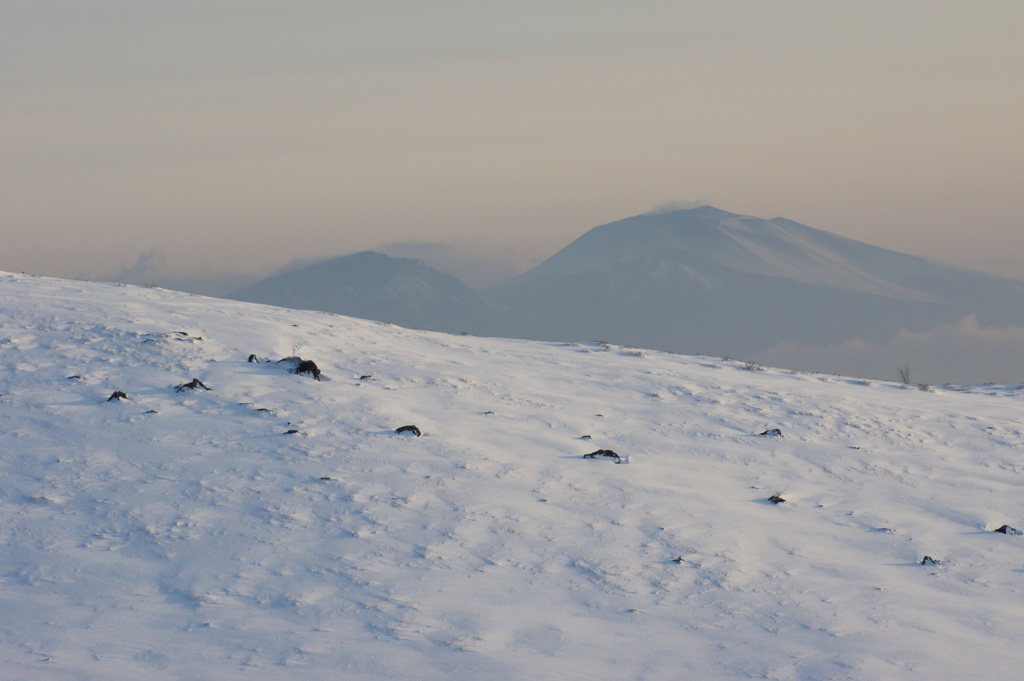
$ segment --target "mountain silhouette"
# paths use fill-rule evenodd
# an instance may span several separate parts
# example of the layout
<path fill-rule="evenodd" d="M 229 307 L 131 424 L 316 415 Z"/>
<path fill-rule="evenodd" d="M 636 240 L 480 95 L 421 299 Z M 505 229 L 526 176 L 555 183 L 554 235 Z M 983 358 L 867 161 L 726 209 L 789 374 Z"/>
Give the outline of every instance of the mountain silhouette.
<path fill-rule="evenodd" d="M 529 338 L 571 340 L 600 340 L 679 352 L 747 356 L 787 341 L 815 344 L 839 343 L 852 337 L 877 342 L 889 339 L 902 329 L 921 331 L 974 314 L 982 324 L 1024 324 L 1024 283 L 876 247 L 781 218 L 767 220 L 705 207 L 628 218 L 593 228 L 540 265 L 508 281 L 482 291 L 484 297 L 502 312 L 515 334 Z"/>
<path fill-rule="evenodd" d="M 495 313 L 478 295 L 453 276 L 428 267 L 418 260 L 391 257 L 370 251 L 335 258 L 297 269 L 278 273 L 234 292 L 226 298 L 296 309 L 317 310 L 392 323 L 409 328 L 418 328 L 456 333 L 465 332 L 484 335 L 497 331 L 499 321 Z"/>

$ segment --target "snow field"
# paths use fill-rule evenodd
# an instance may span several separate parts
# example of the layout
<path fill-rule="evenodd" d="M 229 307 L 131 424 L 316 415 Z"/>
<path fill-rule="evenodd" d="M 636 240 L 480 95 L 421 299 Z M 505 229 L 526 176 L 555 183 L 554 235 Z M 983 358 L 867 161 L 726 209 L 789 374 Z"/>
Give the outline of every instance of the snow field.
<path fill-rule="evenodd" d="M 0 538 L 0 663 L 18 679 L 386 678 L 437 679 L 790 679 L 1011 678 L 1020 661 L 1022 538 L 990 531 L 1005 523 L 1018 526 L 1024 441 L 1021 393 L 1007 386 L 913 391 L 894 384 L 772 370 L 748 371 L 741 362 L 625 349 L 599 343 L 567 344 L 450 336 L 336 316 L 196 297 L 161 290 L 0 274 Z M 265 362 L 295 355 L 314 360 L 324 374 L 320 382 Z M 599 448 L 616 450 L 627 463 L 581 458 Z M 196 377 L 212 390 L 174 391 Z M 406 423 L 419 426 L 422 438 L 393 433 Z M 127 401 L 105 401 L 117 389 Z M 757 435 L 780 427 L 783 437 Z"/>

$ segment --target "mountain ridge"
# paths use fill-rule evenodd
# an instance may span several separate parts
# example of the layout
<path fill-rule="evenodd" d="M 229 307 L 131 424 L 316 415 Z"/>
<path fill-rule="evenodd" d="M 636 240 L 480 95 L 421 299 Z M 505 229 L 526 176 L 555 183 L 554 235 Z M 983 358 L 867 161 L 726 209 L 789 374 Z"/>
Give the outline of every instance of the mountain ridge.
<path fill-rule="evenodd" d="M 681 353 L 739 356 L 755 360 L 792 345 L 814 348 L 841 348 L 850 342 L 883 346 L 904 334 L 918 334 L 975 319 L 981 328 L 1024 329 L 1024 283 L 874 246 L 782 218 L 768 220 L 705 207 L 636 216 L 594 227 L 535 267 L 503 283 L 473 291 L 454 278 L 415 261 L 366 252 L 332 259 L 272 277 L 227 297 L 294 308 L 315 309 L 432 330 L 545 340 L 584 341 L 596 339 Z M 861 358 L 857 371 L 867 377 L 889 375 L 901 360 L 879 350 L 876 357 Z M 963 373 L 949 373 L 947 366 L 965 364 L 970 358 L 962 351 L 949 362 L 932 361 L 922 369 L 932 382 L 963 381 Z M 829 363 L 807 366 L 790 353 L 790 367 L 827 371 Z"/>
<path fill-rule="evenodd" d="M 937 268 L 1018 283 L 1024 291 L 1024 282 L 979 272 L 875 246 L 821 230 L 784 218 L 764 219 L 732 213 L 709 206 L 631 217 L 594 227 L 539 265 L 508 281 L 491 287 L 497 289 L 542 276 L 554 271 L 571 274 L 612 269 L 616 265 L 631 262 L 665 249 L 696 254 L 708 260 L 743 273 L 790 278 L 806 283 L 830 285 L 870 293 L 920 297 L 920 293 L 896 282 L 880 281 L 882 274 L 891 275 L 901 269 Z M 861 270 L 853 275 L 865 280 L 858 286 L 851 278 L 839 278 L 833 270 L 836 265 Z M 808 265 L 817 266 L 810 269 L 813 276 L 808 276 Z"/>

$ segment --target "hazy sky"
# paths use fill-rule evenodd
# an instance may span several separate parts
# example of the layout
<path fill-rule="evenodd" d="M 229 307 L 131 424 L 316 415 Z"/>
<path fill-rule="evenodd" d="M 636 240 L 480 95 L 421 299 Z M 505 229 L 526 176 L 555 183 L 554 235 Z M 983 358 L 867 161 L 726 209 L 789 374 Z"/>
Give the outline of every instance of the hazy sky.
<path fill-rule="evenodd" d="M 525 264 L 551 253 L 595 225 L 641 213 L 670 201 L 702 201 L 733 212 L 790 219 L 871 243 L 1024 279 L 1024 3 L 1020 0 L 738 0 L 734 1 L 458 0 L 0 0 L 0 269 L 63 276 L 114 270 L 157 248 L 174 267 L 248 269 L 404 242 L 457 243 Z"/>

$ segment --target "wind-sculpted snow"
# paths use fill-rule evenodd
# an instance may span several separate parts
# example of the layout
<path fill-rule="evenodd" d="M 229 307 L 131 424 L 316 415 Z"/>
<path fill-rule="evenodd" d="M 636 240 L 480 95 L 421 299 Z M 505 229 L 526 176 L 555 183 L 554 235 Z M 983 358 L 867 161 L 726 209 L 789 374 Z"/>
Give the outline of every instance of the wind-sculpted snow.
<path fill-rule="evenodd" d="M 764 369 L 728 360 L 672 355 L 593 343 L 561 344 L 443 335 L 336 316 L 197 297 L 161 290 L 0 274 L 0 670 L 11 679 L 666 679 L 1009 679 L 1022 661 L 1024 538 L 993 530 L 1024 525 L 1020 503 L 1024 466 L 1024 399 L 1012 385 L 923 391 L 902 385 Z M 294 374 L 275 361 L 292 356 L 314 361 L 324 380 Z M 420 438 L 394 432 L 415 423 Z M 208 389 L 175 390 L 195 380 Z"/>

